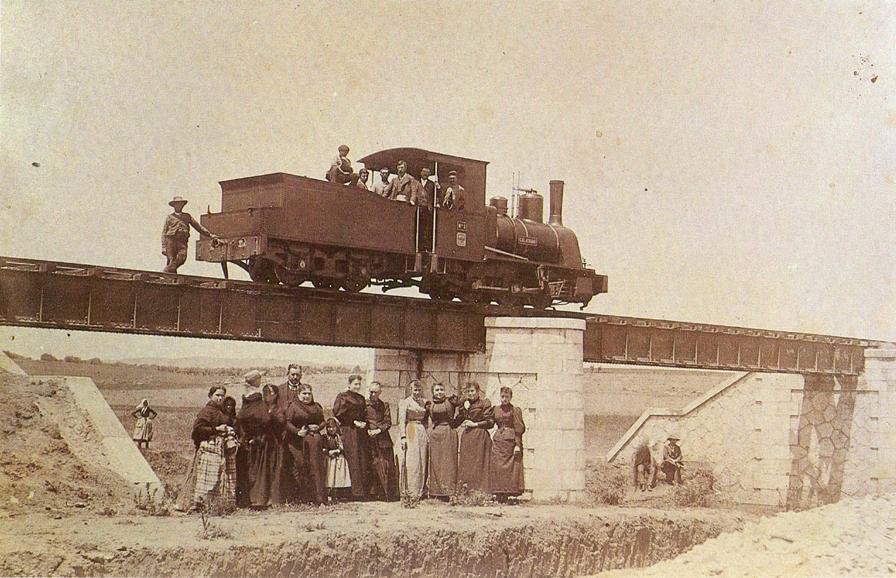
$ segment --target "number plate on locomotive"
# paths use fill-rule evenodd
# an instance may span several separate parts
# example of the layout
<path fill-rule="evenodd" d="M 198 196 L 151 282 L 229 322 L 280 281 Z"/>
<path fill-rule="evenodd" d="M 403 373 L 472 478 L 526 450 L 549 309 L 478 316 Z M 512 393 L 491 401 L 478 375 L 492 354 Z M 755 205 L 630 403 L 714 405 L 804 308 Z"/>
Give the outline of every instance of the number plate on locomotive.
<path fill-rule="evenodd" d="M 532 246 L 537 246 L 538 244 L 537 238 L 525 236 L 521 236 L 523 237 L 518 237 L 517 241 L 519 245 Z"/>
<path fill-rule="evenodd" d="M 466 232 L 467 230 L 467 223 L 464 221 L 458 221 L 456 226 L 457 230 L 457 231 Z"/>
<path fill-rule="evenodd" d="M 466 247 L 467 243 L 467 234 L 464 232 L 456 232 L 456 245 L 459 247 Z"/>

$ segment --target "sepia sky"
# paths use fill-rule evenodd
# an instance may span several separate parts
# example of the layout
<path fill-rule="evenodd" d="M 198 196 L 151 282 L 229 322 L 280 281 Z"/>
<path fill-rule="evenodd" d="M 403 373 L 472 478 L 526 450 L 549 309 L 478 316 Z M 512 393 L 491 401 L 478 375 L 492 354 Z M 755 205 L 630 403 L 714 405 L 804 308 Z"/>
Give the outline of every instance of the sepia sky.
<path fill-rule="evenodd" d="M 574 2 L 488 4 L 477 2 L 368 3 L 260 2 L 2 2 L 0 26 L 0 202 L 0 255 L 161 270 L 160 231 L 172 195 L 188 197 L 193 215 L 220 208 L 219 180 L 279 171 L 321 177 L 340 143 L 349 144 L 353 160 L 380 149 L 407 145 L 489 161 L 488 195 L 509 195 L 513 172 L 520 172 L 522 185 L 546 192 L 548 179 L 566 180 L 565 224 L 577 232 L 587 262 L 610 278 L 610 293 L 594 299 L 587 311 L 896 340 L 896 4 L 889 2 Z M 53 353 L 104 357 L 204 355 L 363 359 L 360 351 L 0 328 L 0 348 L 33 355 L 45 349 Z M 218 265 L 193 262 L 193 251 L 183 273 L 218 276 Z"/>

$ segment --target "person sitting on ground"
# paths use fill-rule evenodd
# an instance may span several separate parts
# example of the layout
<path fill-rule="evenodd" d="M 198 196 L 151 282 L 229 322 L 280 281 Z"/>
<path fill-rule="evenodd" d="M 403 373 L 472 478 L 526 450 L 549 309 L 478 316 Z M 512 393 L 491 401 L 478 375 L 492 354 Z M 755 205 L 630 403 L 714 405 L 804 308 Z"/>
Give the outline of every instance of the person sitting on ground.
<path fill-rule="evenodd" d="M 449 181 L 449 185 L 445 192 L 442 207 L 451 210 L 463 211 L 465 207 L 465 189 L 458 183 L 457 172 L 452 170 L 448 174 Z"/>
<path fill-rule="evenodd" d="M 348 183 L 352 174 L 352 162 L 347 158 L 350 148 L 346 145 L 340 145 L 338 148 L 338 155 L 332 164 L 326 175 L 327 180 L 331 182 L 342 184 Z"/>
<path fill-rule="evenodd" d="M 379 170 L 380 181 L 373 184 L 373 191 L 380 196 L 386 197 L 385 189 L 389 186 L 392 179 L 390 176 L 390 170 L 386 167 L 384 167 Z"/>
<path fill-rule="evenodd" d="M 132 439 L 137 442 L 138 448 L 142 446 L 148 449 L 149 443 L 152 439 L 153 435 L 153 421 L 158 415 L 156 411 L 149 406 L 148 401 L 145 397 L 131 414 L 136 419 Z"/>
<path fill-rule="evenodd" d="M 677 443 L 681 439 L 675 434 L 668 436 L 667 441 L 663 448 L 663 461 L 661 468 L 665 475 L 666 479 L 666 483 L 680 485 L 682 482 L 681 471 L 683 467 L 683 459 L 681 450 Z"/>
<path fill-rule="evenodd" d="M 384 190 L 384 196 L 393 200 L 404 202 L 409 202 L 416 188 L 419 184 L 407 171 L 407 164 L 402 160 L 397 163 L 397 175 Z"/>
<path fill-rule="evenodd" d="M 642 491 L 652 491 L 656 484 L 657 473 L 659 464 L 662 460 L 662 445 L 660 441 L 652 442 L 646 439 L 637 449 L 632 463 L 634 482 L 635 486 Z"/>

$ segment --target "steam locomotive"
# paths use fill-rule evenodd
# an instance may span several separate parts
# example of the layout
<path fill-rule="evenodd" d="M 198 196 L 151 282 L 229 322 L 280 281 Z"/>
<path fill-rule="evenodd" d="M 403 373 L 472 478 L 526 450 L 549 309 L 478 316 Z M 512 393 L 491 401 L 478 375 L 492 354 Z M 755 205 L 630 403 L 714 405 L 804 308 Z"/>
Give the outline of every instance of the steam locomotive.
<path fill-rule="evenodd" d="M 466 192 L 466 210 L 426 209 L 384 198 L 371 191 L 312 178 L 279 173 L 222 181 L 221 212 L 201 215 L 202 224 L 219 236 L 218 240 L 203 238 L 197 242 L 197 260 L 221 263 L 226 275 L 228 262 L 246 270 L 253 281 L 297 286 L 309 282 L 319 288 L 357 292 L 372 284 L 381 285 L 383 291 L 399 287 L 416 287 L 434 299 L 535 307 L 541 310 L 554 304 L 579 303 L 586 306 L 594 295 L 607 292 L 607 278 L 584 266 L 575 232 L 562 226 L 563 181 L 550 181 L 550 219 L 543 223 L 543 196 L 533 192 L 520 195 L 516 217 L 507 214 L 508 203 L 505 197 L 494 197 L 485 205 L 486 162 L 412 148 L 396 148 L 378 152 L 359 159 L 374 175 L 384 166 L 394 172 L 399 159 L 406 162 L 408 172 L 416 176 L 425 165 L 438 180 L 446 181 L 449 171 L 455 171 Z"/>

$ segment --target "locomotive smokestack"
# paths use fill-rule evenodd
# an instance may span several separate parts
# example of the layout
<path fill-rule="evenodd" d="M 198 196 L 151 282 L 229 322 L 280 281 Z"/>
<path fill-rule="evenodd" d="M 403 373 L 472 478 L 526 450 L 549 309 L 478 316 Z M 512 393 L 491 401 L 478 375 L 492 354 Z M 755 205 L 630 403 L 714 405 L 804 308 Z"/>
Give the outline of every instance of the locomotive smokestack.
<path fill-rule="evenodd" d="M 550 211 L 549 224 L 559 226 L 563 226 L 562 219 L 563 198 L 564 186 L 564 181 L 558 180 L 552 180 L 549 182 L 550 188 Z"/>

